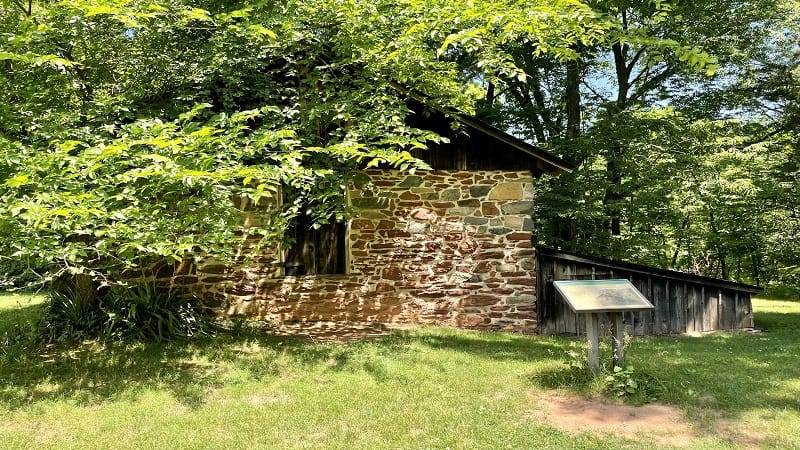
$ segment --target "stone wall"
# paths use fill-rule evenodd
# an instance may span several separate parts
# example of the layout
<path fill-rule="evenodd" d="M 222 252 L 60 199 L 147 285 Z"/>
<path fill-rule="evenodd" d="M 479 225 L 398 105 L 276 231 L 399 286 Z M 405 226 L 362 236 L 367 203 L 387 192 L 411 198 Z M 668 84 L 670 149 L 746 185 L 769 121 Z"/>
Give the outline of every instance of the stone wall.
<path fill-rule="evenodd" d="M 370 170 L 360 174 L 348 191 L 349 201 L 358 211 L 358 216 L 351 221 L 348 234 L 348 274 L 289 277 L 278 276 L 276 252 L 269 252 L 237 269 L 209 261 L 201 261 L 178 274 L 192 280 L 194 290 L 207 298 L 219 298 L 227 315 L 244 314 L 271 321 L 365 321 L 434 324 L 460 327 L 534 332 L 536 328 L 535 251 L 531 246 L 532 229 L 533 187 L 530 173 L 499 171 L 428 171 L 410 175 L 396 171 Z"/>

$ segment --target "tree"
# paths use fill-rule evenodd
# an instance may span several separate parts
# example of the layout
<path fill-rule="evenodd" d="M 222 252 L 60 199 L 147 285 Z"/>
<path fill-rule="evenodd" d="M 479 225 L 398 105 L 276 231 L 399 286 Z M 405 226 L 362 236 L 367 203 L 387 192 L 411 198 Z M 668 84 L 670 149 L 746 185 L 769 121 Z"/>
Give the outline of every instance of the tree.
<path fill-rule="evenodd" d="M 478 66 L 509 74 L 519 73 L 501 47 L 515 41 L 533 42 L 535 50 L 568 56 L 573 43 L 600 40 L 605 22 L 588 8 L 575 2 L 528 3 L 506 0 L 464 5 L 459 2 L 382 1 L 196 2 L 106 2 L 71 0 L 63 2 L 3 2 L 1 27 L 8 44 L 0 54 L 4 65 L 0 86 L 12 100 L 0 106 L 0 247 L 4 258 L 31 260 L 31 265 L 54 267 L 53 275 L 79 272 L 98 282 L 115 282 L 154 259 L 180 260 L 193 254 L 232 258 L 244 235 L 259 238 L 257 245 L 271 247 L 282 238 L 287 221 L 308 209 L 319 223 L 346 215 L 341 187 L 354 167 L 386 165 L 406 170 L 424 166 L 407 152 L 439 139 L 433 133 L 405 126 L 406 105 L 389 82 L 397 82 L 437 94 L 435 101 L 469 108 L 470 97 L 462 92 L 461 75 L 452 59 L 463 49 Z M 231 212 L 232 198 L 258 205 L 266 217 L 259 224 L 247 223 Z M 298 197 L 279 208 L 267 201 L 282 185 Z"/>
<path fill-rule="evenodd" d="M 786 95 L 791 89 L 792 30 L 796 25 L 785 2 L 595 2 L 591 4 L 619 18 L 619 26 L 602 44 L 581 51 L 582 134 L 577 139 L 561 140 L 545 139 L 542 144 L 582 164 L 576 173 L 542 181 L 538 201 L 539 240 L 544 244 L 706 274 L 755 282 L 775 280 L 773 254 L 787 254 L 769 242 L 791 242 L 797 221 L 792 204 L 796 196 L 796 169 L 786 132 L 791 128 L 791 103 Z M 563 67 L 558 79 L 555 98 L 566 98 L 567 84 Z M 504 109 L 525 112 L 525 106 L 517 107 L 517 96 L 507 96 Z M 512 117 L 511 128 L 526 130 L 512 120 L 537 121 L 522 114 Z M 564 103 L 552 102 L 550 114 L 565 114 Z M 792 257 L 781 264 L 794 268 Z M 539 70 L 550 72 L 544 62 L 539 64 Z M 554 136 L 566 134 L 562 127 Z"/>

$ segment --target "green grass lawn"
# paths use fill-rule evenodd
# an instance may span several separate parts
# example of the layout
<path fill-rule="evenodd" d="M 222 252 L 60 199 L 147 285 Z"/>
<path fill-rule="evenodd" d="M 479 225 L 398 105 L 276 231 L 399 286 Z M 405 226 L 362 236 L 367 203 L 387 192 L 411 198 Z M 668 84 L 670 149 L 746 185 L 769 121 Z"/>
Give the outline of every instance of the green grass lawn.
<path fill-rule="evenodd" d="M 223 335 L 190 341 L 155 344 L 107 344 L 89 343 L 24 350 L 12 342 L 1 349 L 0 363 L 0 440 L 3 448 L 409 448 L 652 448 L 648 441 L 583 433 L 572 436 L 537 420 L 537 396 L 551 388 L 586 396 L 598 395 L 603 383 L 587 376 L 584 369 L 575 367 L 585 352 L 582 340 L 560 337 L 535 337 L 434 328 L 413 330 L 378 339 L 346 344 L 312 343 L 294 338 L 257 335 Z M 664 337 L 632 340 L 626 354 L 641 385 L 639 398 L 652 397 L 679 408 L 697 433 L 694 448 L 734 448 L 741 444 L 780 448 L 800 448 L 800 337 L 800 303 L 763 299 L 755 301 L 756 325 L 766 330 L 759 334 L 717 334 L 700 338 Z M 38 317 L 40 299 L 16 295 L 0 295 L 0 337 L 17 323 Z"/>

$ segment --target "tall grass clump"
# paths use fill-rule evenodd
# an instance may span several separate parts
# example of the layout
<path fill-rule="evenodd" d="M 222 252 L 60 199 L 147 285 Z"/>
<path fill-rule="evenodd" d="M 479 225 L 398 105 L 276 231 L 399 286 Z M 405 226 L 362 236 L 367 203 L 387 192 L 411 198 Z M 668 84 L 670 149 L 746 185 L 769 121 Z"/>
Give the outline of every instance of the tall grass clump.
<path fill-rule="evenodd" d="M 198 298 L 173 290 L 160 288 L 150 283 L 129 285 L 115 285 L 90 293 L 76 286 L 53 291 L 48 296 L 46 310 L 39 326 L 45 340 L 49 342 L 88 339 L 103 339 L 131 341 L 165 341 L 208 333 L 214 329 L 213 321 L 203 312 Z"/>

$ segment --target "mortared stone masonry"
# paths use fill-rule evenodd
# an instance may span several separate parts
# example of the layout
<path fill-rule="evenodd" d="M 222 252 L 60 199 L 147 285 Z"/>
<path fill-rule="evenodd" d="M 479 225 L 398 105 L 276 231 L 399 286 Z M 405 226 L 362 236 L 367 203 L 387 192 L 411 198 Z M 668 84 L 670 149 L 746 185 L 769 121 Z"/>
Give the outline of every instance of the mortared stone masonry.
<path fill-rule="evenodd" d="M 532 243 L 533 186 L 531 174 L 525 171 L 422 171 L 414 174 L 385 170 L 368 170 L 359 173 L 347 193 L 350 204 L 359 211 L 351 222 L 347 234 L 348 274 L 280 277 L 276 256 L 262 256 L 236 268 L 207 261 L 187 264 L 174 274 L 203 297 L 220 299 L 220 311 L 229 316 L 242 314 L 274 322 L 332 321 L 349 322 L 416 323 L 470 328 L 507 330 L 531 333 L 536 331 L 536 256 Z"/>

